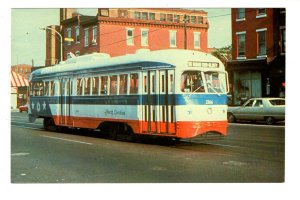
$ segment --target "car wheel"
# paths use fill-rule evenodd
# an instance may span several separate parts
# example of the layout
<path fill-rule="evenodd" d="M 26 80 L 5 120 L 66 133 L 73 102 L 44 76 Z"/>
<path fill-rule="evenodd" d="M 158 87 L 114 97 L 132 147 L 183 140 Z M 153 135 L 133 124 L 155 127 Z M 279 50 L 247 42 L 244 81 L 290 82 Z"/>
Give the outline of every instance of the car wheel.
<path fill-rule="evenodd" d="M 273 117 L 266 117 L 265 120 L 268 125 L 271 125 L 275 123 L 275 121 Z"/>
<path fill-rule="evenodd" d="M 236 120 L 235 116 L 231 113 L 228 113 L 227 118 L 229 123 L 232 123 L 236 121 Z"/>

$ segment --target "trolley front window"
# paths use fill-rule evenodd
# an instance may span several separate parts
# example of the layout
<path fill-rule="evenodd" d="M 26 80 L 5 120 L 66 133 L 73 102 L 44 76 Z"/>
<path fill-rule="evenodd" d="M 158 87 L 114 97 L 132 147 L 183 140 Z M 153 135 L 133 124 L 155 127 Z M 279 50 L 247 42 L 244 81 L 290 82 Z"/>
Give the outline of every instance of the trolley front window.
<path fill-rule="evenodd" d="M 186 71 L 182 73 L 181 78 L 181 83 L 180 87 L 181 91 L 186 93 L 195 92 L 199 93 L 200 92 L 205 92 L 203 79 L 200 71 Z"/>
<path fill-rule="evenodd" d="M 224 73 L 218 72 L 214 72 L 208 71 L 210 72 L 203 72 L 204 78 L 205 76 L 205 81 L 208 94 L 209 93 L 226 93 L 226 74 Z"/>
<path fill-rule="evenodd" d="M 185 93 L 226 93 L 226 74 L 221 72 L 209 71 L 203 72 L 196 70 L 192 70 L 194 71 L 184 71 L 181 76 L 181 80 L 180 87 L 181 91 Z"/>

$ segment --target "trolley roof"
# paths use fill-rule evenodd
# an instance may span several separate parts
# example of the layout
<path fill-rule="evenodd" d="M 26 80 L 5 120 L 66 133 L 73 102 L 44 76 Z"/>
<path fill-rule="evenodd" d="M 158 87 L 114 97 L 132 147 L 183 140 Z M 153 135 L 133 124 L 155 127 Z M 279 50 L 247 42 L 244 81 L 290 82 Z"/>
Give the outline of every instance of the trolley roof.
<path fill-rule="evenodd" d="M 130 69 L 130 64 L 137 65 L 140 63 L 160 63 L 161 67 L 163 63 L 167 66 L 187 67 L 188 63 L 192 61 L 199 62 L 214 62 L 219 63 L 219 70 L 221 71 L 225 70 L 223 64 L 215 57 L 210 54 L 202 52 L 190 50 L 171 49 L 163 50 L 151 51 L 147 49 L 142 49 L 133 54 L 125 55 L 123 56 L 111 57 L 107 54 L 97 53 L 71 58 L 57 65 L 36 70 L 32 72 L 30 80 L 34 76 L 50 76 L 53 74 L 63 74 L 77 71 L 99 69 L 115 66 L 121 66 L 125 70 L 126 68 Z"/>

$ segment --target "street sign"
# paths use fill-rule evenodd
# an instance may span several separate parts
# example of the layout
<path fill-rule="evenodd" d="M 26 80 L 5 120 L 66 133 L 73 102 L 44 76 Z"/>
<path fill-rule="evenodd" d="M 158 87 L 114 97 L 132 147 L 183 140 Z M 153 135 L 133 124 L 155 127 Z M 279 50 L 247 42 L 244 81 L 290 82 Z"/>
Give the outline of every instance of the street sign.
<path fill-rule="evenodd" d="M 69 42 L 73 42 L 75 40 L 72 38 L 64 38 L 64 40 Z"/>

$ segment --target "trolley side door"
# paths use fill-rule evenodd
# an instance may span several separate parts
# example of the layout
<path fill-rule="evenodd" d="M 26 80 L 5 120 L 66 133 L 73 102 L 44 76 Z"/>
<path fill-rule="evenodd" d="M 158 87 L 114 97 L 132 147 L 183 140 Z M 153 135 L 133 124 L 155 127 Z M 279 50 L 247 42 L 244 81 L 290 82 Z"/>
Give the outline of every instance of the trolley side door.
<path fill-rule="evenodd" d="M 144 71 L 142 74 L 142 131 L 148 133 L 158 133 L 157 114 L 157 97 L 156 93 L 157 87 L 157 80 L 156 71 Z"/>
<path fill-rule="evenodd" d="M 69 78 L 65 79 L 60 79 L 59 84 L 60 88 L 59 101 L 60 106 L 59 111 L 60 109 L 59 116 L 59 123 L 62 125 L 67 125 L 71 124 L 70 114 L 71 110 L 70 106 L 71 90 L 71 82 Z"/>
<path fill-rule="evenodd" d="M 174 70 L 160 70 L 159 73 L 159 122 L 160 132 L 168 134 L 171 133 L 171 134 L 175 133 L 175 98 L 174 85 L 175 83 Z"/>

